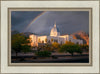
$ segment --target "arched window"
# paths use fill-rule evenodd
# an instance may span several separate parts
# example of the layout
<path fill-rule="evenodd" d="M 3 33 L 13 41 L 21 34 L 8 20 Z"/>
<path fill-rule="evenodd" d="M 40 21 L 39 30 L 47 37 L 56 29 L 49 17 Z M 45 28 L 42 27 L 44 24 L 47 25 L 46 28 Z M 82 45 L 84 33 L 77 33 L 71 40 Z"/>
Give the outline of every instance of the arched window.
<path fill-rule="evenodd" d="M 44 43 L 44 41 L 41 42 Z"/>
<path fill-rule="evenodd" d="M 38 40 L 39 43 L 41 43 L 40 37 Z"/>

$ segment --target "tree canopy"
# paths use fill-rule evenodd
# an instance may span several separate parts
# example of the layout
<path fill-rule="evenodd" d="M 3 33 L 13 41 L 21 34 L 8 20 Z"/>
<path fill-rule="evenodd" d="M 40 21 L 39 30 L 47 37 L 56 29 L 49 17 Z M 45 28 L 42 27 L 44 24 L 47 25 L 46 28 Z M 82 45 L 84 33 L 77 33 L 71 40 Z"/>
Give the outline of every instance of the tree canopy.
<path fill-rule="evenodd" d="M 82 51 L 79 45 L 75 44 L 74 45 L 70 44 L 71 45 L 64 44 L 60 47 L 59 52 L 66 52 L 67 54 L 67 52 L 71 54 L 73 57 L 73 53 L 76 52 L 81 54 L 82 52 Z"/>
<path fill-rule="evenodd" d="M 12 35 L 11 40 L 11 45 L 12 51 L 13 49 L 16 53 L 16 57 L 17 55 L 17 53 L 23 51 L 21 52 L 25 52 L 29 50 L 30 50 L 29 42 L 30 44 L 30 42 L 28 37 L 25 37 L 25 35 L 18 33 L 20 34 L 16 34 Z"/>
<path fill-rule="evenodd" d="M 68 41 L 66 41 L 65 44 L 70 45 L 74 45 L 75 43 Z"/>

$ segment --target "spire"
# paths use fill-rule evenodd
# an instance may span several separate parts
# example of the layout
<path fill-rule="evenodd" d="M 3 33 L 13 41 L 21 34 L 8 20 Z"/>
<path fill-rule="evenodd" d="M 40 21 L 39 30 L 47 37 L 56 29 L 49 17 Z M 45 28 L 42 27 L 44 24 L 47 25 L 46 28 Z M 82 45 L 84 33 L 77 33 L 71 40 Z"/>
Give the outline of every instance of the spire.
<path fill-rule="evenodd" d="M 54 27 L 56 27 L 56 23 L 55 21 Z"/>
<path fill-rule="evenodd" d="M 54 27 L 51 29 L 50 36 L 60 36 L 60 34 L 59 30 L 56 25 L 56 21 L 54 24 Z"/>

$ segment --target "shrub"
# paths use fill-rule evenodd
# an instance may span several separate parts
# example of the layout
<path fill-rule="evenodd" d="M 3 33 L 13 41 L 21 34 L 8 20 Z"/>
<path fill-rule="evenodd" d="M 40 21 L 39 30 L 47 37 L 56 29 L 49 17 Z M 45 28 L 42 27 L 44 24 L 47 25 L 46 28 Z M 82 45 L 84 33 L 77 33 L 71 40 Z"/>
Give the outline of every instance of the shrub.
<path fill-rule="evenodd" d="M 76 45 L 75 52 L 81 54 L 82 54 L 83 51 L 82 50 L 80 46 L 78 45 Z"/>
<path fill-rule="evenodd" d="M 76 49 L 75 45 L 68 45 L 68 49 L 67 52 L 69 52 L 73 57 L 73 53 L 77 50 Z"/>
<path fill-rule="evenodd" d="M 67 52 L 68 48 L 69 47 L 65 44 L 64 44 L 60 47 L 59 52 Z"/>
<path fill-rule="evenodd" d="M 51 54 L 51 52 L 45 50 L 43 51 L 39 51 L 35 53 L 37 56 L 44 57 L 49 57 Z"/>
<path fill-rule="evenodd" d="M 25 53 L 32 51 L 30 50 L 31 46 L 27 45 L 23 45 L 21 48 L 22 50 L 21 51 Z"/>
<path fill-rule="evenodd" d="M 75 45 L 71 45 L 63 44 L 60 49 L 59 52 L 67 52 L 65 53 L 69 52 L 73 57 L 73 53 L 76 52 L 81 54 L 82 52 L 82 51 L 79 45 L 73 44 Z"/>
<path fill-rule="evenodd" d="M 52 45 L 55 49 L 59 48 L 60 45 L 58 44 L 60 43 L 54 42 L 53 41 Z"/>
<path fill-rule="evenodd" d="M 89 45 L 83 44 L 85 45 L 80 45 L 81 49 L 84 51 L 89 52 Z"/>

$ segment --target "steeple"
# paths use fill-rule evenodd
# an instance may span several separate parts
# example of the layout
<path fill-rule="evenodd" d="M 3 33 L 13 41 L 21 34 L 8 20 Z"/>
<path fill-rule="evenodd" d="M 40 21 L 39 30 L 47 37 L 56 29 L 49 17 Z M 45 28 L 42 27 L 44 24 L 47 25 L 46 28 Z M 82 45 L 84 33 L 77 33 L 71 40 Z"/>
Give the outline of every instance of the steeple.
<path fill-rule="evenodd" d="M 56 25 L 56 23 L 55 21 L 54 27 L 51 29 L 50 36 L 60 36 L 60 33 Z"/>
<path fill-rule="evenodd" d="M 56 27 L 56 23 L 55 21 L 54 27 Z"/>

